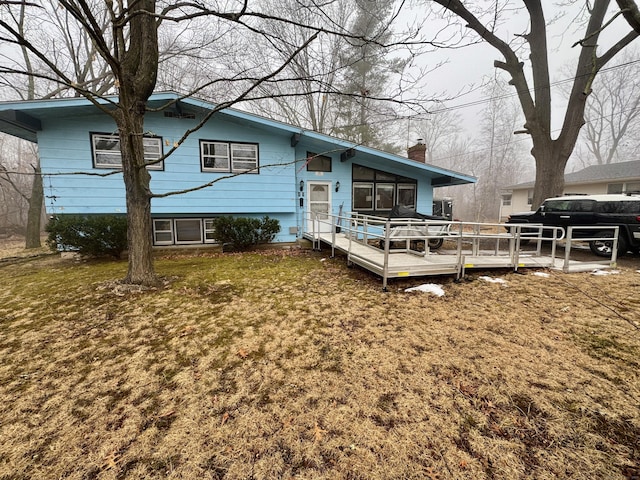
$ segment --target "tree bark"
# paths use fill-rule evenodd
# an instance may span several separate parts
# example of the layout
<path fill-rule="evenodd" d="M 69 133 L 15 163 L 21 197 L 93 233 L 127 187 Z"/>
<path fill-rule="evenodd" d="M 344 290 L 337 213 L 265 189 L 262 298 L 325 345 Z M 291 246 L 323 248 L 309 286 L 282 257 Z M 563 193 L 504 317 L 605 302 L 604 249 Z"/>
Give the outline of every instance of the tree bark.
<path fill-rule="evenodd" d="M 618 5 L 622 12 L 624 17 L 632 28 L 636 32 L 640 34 L 640 10 L 636 4 L 635 0 L 617 0 Z"/>
<path fill-rule="evenodd" d="M 129 43 L 125 42 L 123 32 L 119 32 L 116 50 L 116 54 L 120 61 L 117 77 L 120 85 L 118 108 L 114 115 L 119 132 L 126 197 L 128 226 L 128 272 L 123 282 L 133 284 L 154 285 L 159 282 L 153 265 L 150 175 L 145 166 L 143 138 L 146 103 L 156 84 L 159 52 L 154 0 L 140 0 L 135 3 L 135 11 L 131 13 L 129 36 Z"/>
<path fill-rule="evenodd" d="M 41 240 L 40 236 L 41 230 L 41 225 L 43 202 L 44 198 L 43 183 L 40 168 L 41 167 L 37 166 L 32 168 L 34 169 L 34 174 L 28 210 L 27 225 L 25 237 L 25 249 L 41 248 Z"/>

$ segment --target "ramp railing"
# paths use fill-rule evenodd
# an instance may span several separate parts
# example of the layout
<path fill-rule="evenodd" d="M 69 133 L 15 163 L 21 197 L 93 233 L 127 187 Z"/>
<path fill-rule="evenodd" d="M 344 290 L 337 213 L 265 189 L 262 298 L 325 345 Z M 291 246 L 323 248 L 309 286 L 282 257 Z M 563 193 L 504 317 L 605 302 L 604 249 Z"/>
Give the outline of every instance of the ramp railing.
<path fill-rule="evenodd" d="M 383 278 L 383 286 L 386 287 L 391 257 L 396 254 L 407 254 L 424 257 L 427 262 L 430 256 L 438 253 L 428 245 L 430 241 L 442 243 L 447 255 L 454 256 L 456 277 L 460 278 L 467 269 L 490 264 L 489 257 L 501 257 L 503 266 L 517 270 L 521 265 L 521 256 L 540 258 L 539 267 L 554 266 L 557 242 L 564 238 L 564 229 L 557 227 L 546 227 L 540 224 L 509 224 L 412 219 L 392 219 L 352 212 L 341 215 L 308 213 L 310 221 L 306 224 L 312 226 L 313 247 L 319 249 L 321 241 L 329 242 L 334 256 L 337 234 L 348 241 L 340 248 L 347 253 L 348 261 L 370 266 L 376 261 L 374 271 L 379 272 Z M 542 244 L 543 240 L 551 243 L 551 258 L 542 255 Z M 535 242 L 535 249 L 523 252 L 521 248 L 527 242 Z M 382 253 L 382 260 L 372 260 L 372 250 Z M 367 254 L 361 249 L 356 249 L 356 245 L 365 245 L 371 249 Z M 424 246 L 423 250 L 418 249 L 417 242 Z"/>

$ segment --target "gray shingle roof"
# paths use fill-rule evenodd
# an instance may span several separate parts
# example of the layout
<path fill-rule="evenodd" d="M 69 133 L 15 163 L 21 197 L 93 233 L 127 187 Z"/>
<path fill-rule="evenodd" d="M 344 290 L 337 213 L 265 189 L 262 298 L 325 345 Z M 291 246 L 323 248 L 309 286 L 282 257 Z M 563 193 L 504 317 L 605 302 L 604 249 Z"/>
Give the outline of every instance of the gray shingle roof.
<path fill-rule="evenodd" d="M 591 183 L 610 180 L 625 180 L 640 179 L 640 160 L 635 161 L 621 162 L 604 165 L 593 165 L 576 172 L 565 174 L 565 185 Z M 534 182 L 526 182 L 508 187 L 510 189 L 516 189 L 529 187 L 533 187 Z"/>

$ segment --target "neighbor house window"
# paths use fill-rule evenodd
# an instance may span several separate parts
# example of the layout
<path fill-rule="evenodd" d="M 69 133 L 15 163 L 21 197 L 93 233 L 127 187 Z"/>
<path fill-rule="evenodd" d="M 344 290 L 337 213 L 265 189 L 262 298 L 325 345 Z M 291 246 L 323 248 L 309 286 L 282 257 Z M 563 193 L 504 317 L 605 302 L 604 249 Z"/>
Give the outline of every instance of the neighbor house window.
<path fill-rule="evenodd" d="M 231 172 L 236 173 L 243 172 L 258 173 L 257 169 L 258 165 L 258 145 L 249 143 L 236 143 L 202 140 L 200 143 L 201 165 L 202 171 L 221 172 Z"/>
<path fill-rule="evenodd" d="M 502 205 L 505 206 L 511 206 L 512 199 L 512 195 L 510 194 L 506 194 L 502 196 Z"/>
<path fill-rule="evenodd" d="M 332 172 L 332 163 L 330 157 L 310 152 L 307 152 L 307 171 L 318 172 Z"/>
<path fill-rule="evenodd" d="M 625 184 L 625 193 L 640 193 L 640 182 L 630 182 Z"/>
<path fill-rule="evenodd" d="M 153 226 L 154 244 L 159 245 L 173 244 L 173 224 L 172 220 L 168 219 L 153 219 Z"/>
<path fill-rule="evenodd" d="M 91 138 L 94 168 L 107 168 L 118 169 L 122 168 L 122 158 L 120 140 L 118 134 L 112 134 L 92 133 Z M 162 138 L 146 136 L 143 139 L 144 158 L 145 162 L 151 162 L 162 157 Z M 162 161 L 146 166 L 150 170 L 162 170 L 164 166 Z"/>
<path fill-rule="evenodd" d="M 530 188 L 527 192 L 527 205 L 532 205 L 533 203 L 533 190 L 531 189 Z"/>
<path fill-rule="evenodd" d="M 608 184 L 607 187 L 607 193 L 610 194 L 619 194 L 623 192 L 623 184 L 621 183 L 615 183 L 613 184 Z"/>

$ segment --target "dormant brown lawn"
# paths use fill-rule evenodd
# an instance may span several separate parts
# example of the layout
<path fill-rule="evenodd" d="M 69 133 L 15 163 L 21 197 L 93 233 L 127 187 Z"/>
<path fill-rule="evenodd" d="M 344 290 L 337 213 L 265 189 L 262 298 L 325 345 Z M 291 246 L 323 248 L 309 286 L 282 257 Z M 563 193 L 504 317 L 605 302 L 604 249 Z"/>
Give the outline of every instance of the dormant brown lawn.
<path fill-rule="evenodd" d="M 52 256 L 0 265 L 0 478 L 5 479 L 474 479 L 631 479 L 640 474 L 640 259 L 631 257 L 613 276 L 548 272 L 549 277 L 504 271 L 474 272 L 467 282 L 455 283 L 448 276 L 390 282 L 390 292 L 382 293 L 380 279 L 320 252 L 293 250 L 238 254 L 173 255 L 158 259 L 156 265 L 166 284 L 155 290 L 127 289 L 115 282 L 125 274 L 125 262 L 80 262 Z M 420 283 L 439 283 L 445 291 L 444 297 L 403 291 Z M 481 274 L 505 280 L 504 284 L 481 281 Z"/>

